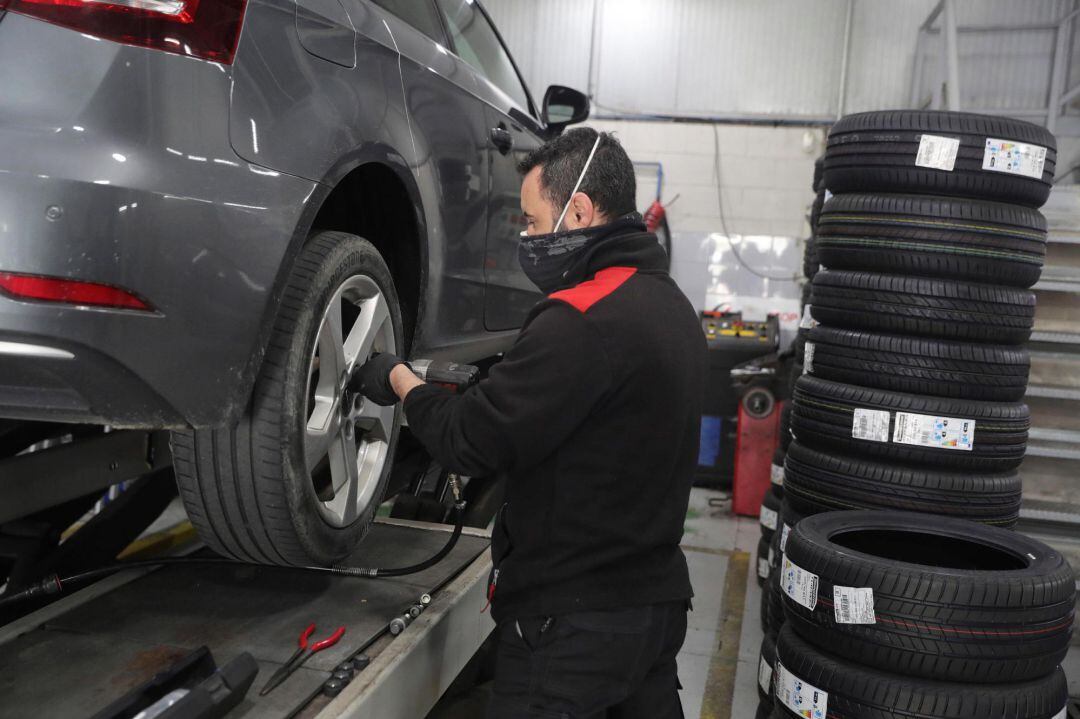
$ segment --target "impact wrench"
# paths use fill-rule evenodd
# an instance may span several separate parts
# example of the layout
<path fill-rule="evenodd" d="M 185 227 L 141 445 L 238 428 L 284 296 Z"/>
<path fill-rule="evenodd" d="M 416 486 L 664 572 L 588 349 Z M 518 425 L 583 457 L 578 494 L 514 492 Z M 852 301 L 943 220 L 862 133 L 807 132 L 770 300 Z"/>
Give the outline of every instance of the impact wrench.
<path fill-rule="evenodd" d="M 241 560 L 213 557 L 169 557 L 153 560 L 118 562 L 65 577 L 52 574 L 22 590 L 9 596 L 0 596 L 0 610 L 28 599 L 60 594 L 66 591 L 69 586 L 99 579 L 124 570 L 178 564 L 246 564 Z M 428 569 L 446 557 L 457 543 L 463 527 L 465 502 L 459 477 L 452 473 L 447 477 L 454 499 L 454 529 L 447 543 L 432 557 L 415 565 L 397 568 L 331 567 L 286 567 L 315 573 L 366 578 L 394 577 L 412 574 Z M 420 359 L 409 363 L 417 378 L 461 394 L 479 381 L 479 368 L 469 365 Z M 395 627 L 387 627 L 391 632 Z M 409 607 L 414 611 L 418 607 Z"/>

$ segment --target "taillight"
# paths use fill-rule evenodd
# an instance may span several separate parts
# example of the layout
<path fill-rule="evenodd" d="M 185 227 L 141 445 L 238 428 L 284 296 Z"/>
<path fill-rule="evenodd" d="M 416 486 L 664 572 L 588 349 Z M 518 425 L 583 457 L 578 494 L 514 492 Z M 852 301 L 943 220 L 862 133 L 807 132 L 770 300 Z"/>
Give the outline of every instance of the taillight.
<path fill-rule="evenodd" d="M 0 272 L 0 291 L 17 299 L 35 300 L 85 306 L 152 311 L 151 305 L 128 291 L 108 285 L 42 276 Z"/>
<path fill-rule="evenodd" d="M 242 23 L 246 0 L 0 0 L 0 8 L 5 2 L 9 10 L 98 37 L 126 44 L 140 46 L 230 64 L 234 57 Z"/>

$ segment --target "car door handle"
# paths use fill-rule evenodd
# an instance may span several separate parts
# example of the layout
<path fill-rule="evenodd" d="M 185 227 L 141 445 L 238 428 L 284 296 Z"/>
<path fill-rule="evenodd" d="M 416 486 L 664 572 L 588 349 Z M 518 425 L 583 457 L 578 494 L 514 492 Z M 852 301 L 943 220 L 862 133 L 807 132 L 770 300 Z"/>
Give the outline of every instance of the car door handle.
<path fill-rule="evenodd" d="M 513 148 L 514 142 L 512 133 L 504 127 L 501 126 L 490 129 L 490 137 L 492 142 L 501 154 L 505 155 Z"/>

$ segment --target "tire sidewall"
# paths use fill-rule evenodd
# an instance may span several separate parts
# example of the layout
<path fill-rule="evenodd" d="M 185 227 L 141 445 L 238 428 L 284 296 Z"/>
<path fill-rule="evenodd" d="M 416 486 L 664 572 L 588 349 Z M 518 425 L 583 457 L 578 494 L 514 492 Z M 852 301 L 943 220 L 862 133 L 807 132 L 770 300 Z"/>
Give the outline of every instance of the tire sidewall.
<path fill-rule="evenodd" d="M 327 305 L 340 285 L 355 275 L 364 275 L 375 282 L 386 299 L 398 352 L 403 346 L 403 329 L 400 308 L 393 281 L 384 261 L 373 245 L 360 237 L 335 232 L 314 234 L 308 243 L 333 241 L 334 245 L 309 278 L 303 278 L 299 260 L 290 281 L 290 289 L 306 285 L 305 306 L 311 309 L 298 318 L 293 331 L 287 336 L 280 336 L 276 328 L 273 341 L 287 343 L 288 350 L 281 408 L 283 436 L 279 437 L 282 455 L 281 460 L 284 494 L 298 541 L 311 558 L 326 565 L 341 559 L 353 551 L 365 535 L 381 502 L 393 464 L 402 413 L 401 404 L 397 406 L 386 460 L 370 505 L 347 527 L 335 527 L 327 522 L 317 506 L 320 502 L 306 467 L 303 441 L 307 416 L 307 377 L 309 361 Z"/>

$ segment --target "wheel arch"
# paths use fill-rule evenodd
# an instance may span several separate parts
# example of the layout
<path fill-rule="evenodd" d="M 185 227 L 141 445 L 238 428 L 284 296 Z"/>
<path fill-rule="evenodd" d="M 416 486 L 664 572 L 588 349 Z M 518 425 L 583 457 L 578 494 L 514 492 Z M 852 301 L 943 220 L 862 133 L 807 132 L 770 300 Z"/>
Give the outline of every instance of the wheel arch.
<path fill-rule="evenodd" d="M 234 424 L 248 406 L 279 309 L 284 288 L 296 257 L 314 232 L 324 230 L 336 230 L 358 235 L 373 243 L 386 260 L 401 302 L 407 349 L 422 318 L 422 299 L 427 280 L 428 256 L 428 224 L 419 186 L 404 157 L 388 146 L 373 143 L 343 157 L 330 168 L 308 197 L 274 282 L 274 290 L 260 321 L 259 339 L 246 370 L 240 378 L 240 388 L 224 419 L 226 425 Z M 394 227 L 404 228 L 404 237 L 394 238 Z"/>

